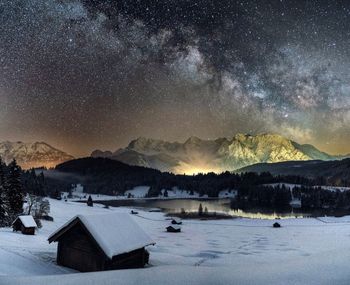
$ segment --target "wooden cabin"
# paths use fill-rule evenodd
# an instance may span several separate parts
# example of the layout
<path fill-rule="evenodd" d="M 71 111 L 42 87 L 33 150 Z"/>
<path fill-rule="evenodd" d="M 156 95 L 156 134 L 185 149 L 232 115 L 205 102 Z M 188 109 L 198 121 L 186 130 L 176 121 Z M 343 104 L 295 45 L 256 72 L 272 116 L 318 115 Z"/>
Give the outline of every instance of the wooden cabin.
<path fill-rule="evenodd" d="M 171 219 L 171 224 L 177 225 L 181 225 L 182 223 L 181 219 L 174 217 Z"/>
<path fill-rule="evenodd" d="M 181 227 L 177 225 L 171 225 L 166 228 L 167 232 L 173 232 L 171 233 L 181 232 Z"/>
<path fill-rule="evenodd" d="M 148 262 L 149 258 L 149 253 L 144 247 L 155 244 L 151 239 L 133 220 L 129 214 L 112 213 L 114 214 L 80 215 L 76 216 L 52 234 L 48 239 L 49 243 L 54 242 L 58 242 L 57 257 L 57 264 L 75 269 L 84 272 L 144 267 Z"/>
<path fill-rule="evenodd" d="M 34 219 L 31 215 L 21 215 L 16 218 L 12 224 L 13 231 L 21 231 L 22 234 L 30 235 L 34 235 L 35 234 L 35 230 L 37 227 L 37 225 Z"/>

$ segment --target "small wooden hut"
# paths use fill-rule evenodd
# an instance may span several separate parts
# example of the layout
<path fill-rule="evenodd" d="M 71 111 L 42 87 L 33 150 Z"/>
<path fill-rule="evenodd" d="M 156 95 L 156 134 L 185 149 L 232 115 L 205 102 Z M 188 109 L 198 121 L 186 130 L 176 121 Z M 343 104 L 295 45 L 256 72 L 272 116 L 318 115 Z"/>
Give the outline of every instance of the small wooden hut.
<path fill-rule="evenodd" d="M 171 224 L 177 225 L 181 225 L 182 223 L 181 219 L 174 217 L 171 219 Z"/>
<path fill-rule="evenodd" d="M 181 227 L 177 225 L 170 225 L 166 228 L 167 232 L 177 233 L 175 232 L 181 232 Z"/>
<path fill-rule="evenodd" d="M 16 218 L 12 224 L 13 231 L 21 231 L 23 235 L 24 234 L 29 235 L 33 235 L 35 234 L 35 230 L 37 227 L 37 225 L 34 219 L 31 215 L 21 215 Z"/>
<path fill-rule="evenodd" d="M 150 238 L 133 220 L 128 214 L 113 213 L 115 214 L 79 215 L 75 217 L 53 233 L 48 239 L 49 243 L 58 241 L 57 260 L 58 264 L 84 272 L 93 271 L 97 271 L 143 267 L 149 261 L 149 253 L 144 247 L 155 244 Z"/>

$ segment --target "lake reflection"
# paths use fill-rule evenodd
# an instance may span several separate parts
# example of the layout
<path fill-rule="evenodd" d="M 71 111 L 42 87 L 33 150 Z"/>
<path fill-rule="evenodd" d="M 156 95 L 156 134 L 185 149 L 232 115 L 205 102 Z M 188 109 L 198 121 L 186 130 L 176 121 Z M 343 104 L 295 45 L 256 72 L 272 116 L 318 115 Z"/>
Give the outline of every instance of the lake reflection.
<path fill-rule="evenodd" d="M 240 217 L 256 219 L 274 219 L 278 218 L 282 219 L 287 218 L 300 218 L 313 216 L 309 213 L 303 213 L 291 208 L 279 211 L 268 209 L 256 208 L 245 210 L 231 207 L 230 199 L 168 199 L 164 200 L 158 199 L 129 199 L 125 200 L 100 201 L 100 203 L 112 206 L 122 206 L 146 208 L 152 209 L 153 208 L 157 208 L 167 213 L 179 213 L 184 210 L 186 212 L 198 212 L 199 205 L 202 204 L 203 210 L 204 212 L 206 208 L 209 213 L 215 213 L 229 215 L 235 217 Z"/>

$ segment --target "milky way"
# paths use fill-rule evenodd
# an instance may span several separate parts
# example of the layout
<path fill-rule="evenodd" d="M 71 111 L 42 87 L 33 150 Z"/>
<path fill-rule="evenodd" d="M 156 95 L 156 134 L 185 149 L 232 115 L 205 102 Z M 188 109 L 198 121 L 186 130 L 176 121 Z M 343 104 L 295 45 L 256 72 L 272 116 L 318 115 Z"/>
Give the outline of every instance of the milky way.
<path fill-rule="evenodd" d="M 284 135 L 301 143 L 311 143 L 331 153 L 349 153 L 350 127 L 350 3 L 346 1 L 252 1 L 205 0 L 121 1 L 106 0 L 56 1 L 32 0 L 0 1 L 0 140 L 46 141 L 75 155 L 85 155 L 95 148 L 113 149 L 126 145 L 131 139 L 141 136 L 181 141 L 193 134 L 202 138 L 231 137 L 237 132 L 250 133 L 274 132 Z"/>

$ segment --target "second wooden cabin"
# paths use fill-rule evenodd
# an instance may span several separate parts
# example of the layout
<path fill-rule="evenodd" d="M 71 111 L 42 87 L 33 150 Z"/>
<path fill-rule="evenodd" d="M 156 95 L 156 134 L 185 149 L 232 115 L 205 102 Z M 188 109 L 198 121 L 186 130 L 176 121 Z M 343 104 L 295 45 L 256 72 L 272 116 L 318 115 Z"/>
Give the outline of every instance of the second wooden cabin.
<path fill-rule="evenodd" d="M 48 239 L 49 243 L 54 242 L 58 242 L 57 257 L 57 263 L 83 272 L 133 268 L 143 267 L 149 261 L 149 253 L 144 247 L 155 244 L 151 239 L 133 220 L 128 214 L 113 213 L 115 214 L 79 215 L 73 218 L 51 235 Z"/>
<path fill-rule="evenodd" d="M 31 215 L 20 215 L 22 216 L 19 216 L 13 221 L 12 225 L 13 231 L 21 231 L 22 234 L 30 235 L 34 235 L 35 234 L 35 230 L 37 227 L 37 225 L 34 219 Z"/>
<path fill-rule="evenodd" d="M 170 225 L 166 228 L 167 232 L 171 232 L 174 233 L 181 232 L 181 227 L 177 225 Z"/>
<path fill-rule="evenodd" d="M 183 224 L 182 223 L 181 219 L 174 217 L 171 219 L 171 224 L 179 225 Z"/>

